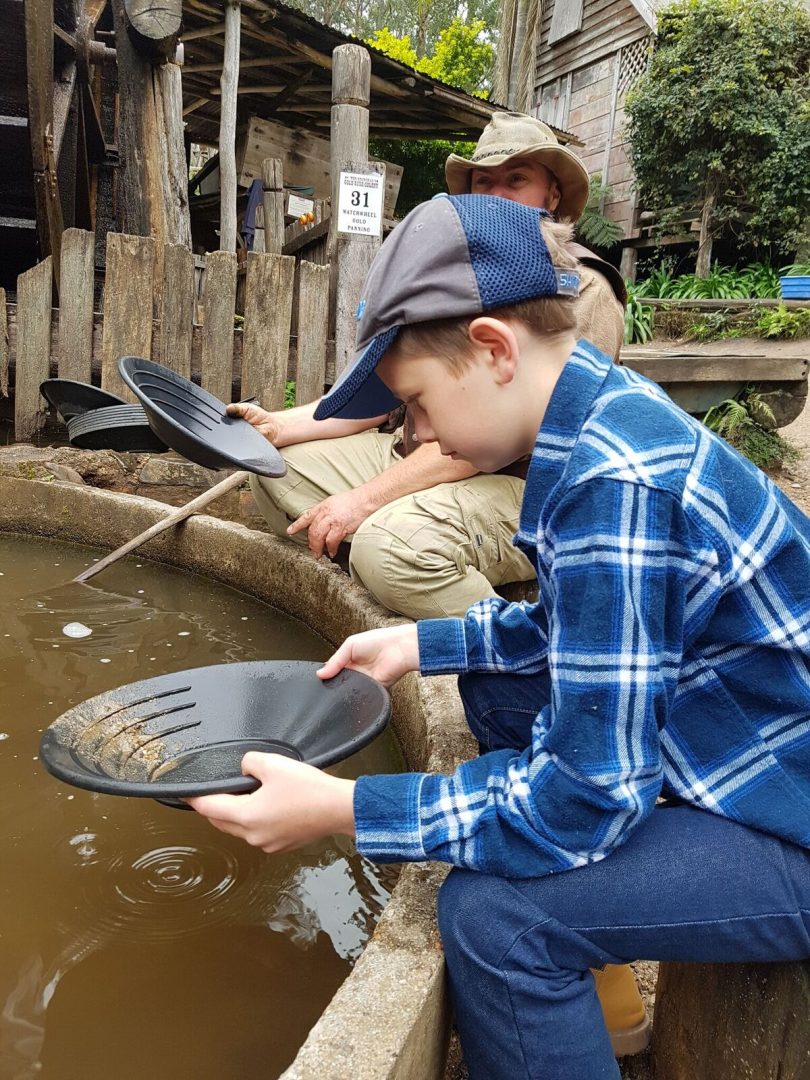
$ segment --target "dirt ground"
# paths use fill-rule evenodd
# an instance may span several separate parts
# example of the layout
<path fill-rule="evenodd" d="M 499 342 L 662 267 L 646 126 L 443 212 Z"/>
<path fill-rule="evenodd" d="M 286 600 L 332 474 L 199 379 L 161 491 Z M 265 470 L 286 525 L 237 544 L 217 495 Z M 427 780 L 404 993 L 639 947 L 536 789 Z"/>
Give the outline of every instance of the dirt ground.
<path fill-rule="evenodd" d="M 781 430 L 780 434 L 791 442 L 802 453 L 799 461 L 788 466 L 778 474 L 773 474 L 773 478 L 782 488 L 792 501 L 796 503 L 805 514 L 810 516 L 810 406 L 807 406 L 797 420 Z"/>

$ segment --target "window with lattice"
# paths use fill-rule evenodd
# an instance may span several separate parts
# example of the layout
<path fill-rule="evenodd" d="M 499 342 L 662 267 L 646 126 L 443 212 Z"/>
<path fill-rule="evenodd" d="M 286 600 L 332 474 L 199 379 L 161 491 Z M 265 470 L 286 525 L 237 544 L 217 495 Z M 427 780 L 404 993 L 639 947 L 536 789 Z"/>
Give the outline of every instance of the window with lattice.
<path fill-rule="evenodd" d="M 555 0 L 548 40 L 548 45 L 553 45 L 574 33 L 580 30 L 582 24 L 583 8 L 583 0 Z"/>
<path fill-rule="evenodd" d="M 649 59 L 650 36 L 638 40 L 624 47 L 621 54 L 621 64 L 618 88 L 619 96 L 623 96 L 646 71 Z"/>

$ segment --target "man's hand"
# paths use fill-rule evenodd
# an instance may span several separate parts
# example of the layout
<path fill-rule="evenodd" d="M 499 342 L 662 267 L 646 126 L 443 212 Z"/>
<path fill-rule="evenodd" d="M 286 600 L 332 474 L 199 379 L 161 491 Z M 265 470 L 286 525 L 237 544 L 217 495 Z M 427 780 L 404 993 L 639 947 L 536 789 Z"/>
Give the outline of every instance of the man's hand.
<path fill-rule="evenodd" d="M 356 670 L 368 675 L 389 688 L 406 673 L 420 669 L 417 627 L 414 622 L 402 625 L 374 630 L 350 636 L 316 673 L 322 679 L 332 678 L 345 668 Z"/>
<path fill-rule="evenodd" d="M 308 530 L 307 540 L 309 549 L 316 558 L 320 558 L 325 550 L 331 558 L 335 557 L 340 543 L 348 536 L 353 534 L 372 511 L 361 489 L 356 489 L 331 496 L 307 510 L 291 524 L 287 530 L 290 536 L 304 529 Z"/>
<path fill-rule="evenodd" d="M 221 831 L 238 837 L 268 853 L 290 851 L 334 833 L 354 834 L 353 800 L 354 781 L 337 778 L 307 764 L 276 754 L 249 752 L 242 760 L 242 772 L 259 780 L 262 787 L 248 795 L 217 794 L 187 799 L 188 804 Z"/>
<path fill-rule="evenodd" d="M 256 404 L 239 402 L 228 404 L 226 410 L 228 415 L 245 419 L 250 424 L 269 441 L 275 445 L 278 443 L 281 427 L 275 415 L 263 409 Z"/>

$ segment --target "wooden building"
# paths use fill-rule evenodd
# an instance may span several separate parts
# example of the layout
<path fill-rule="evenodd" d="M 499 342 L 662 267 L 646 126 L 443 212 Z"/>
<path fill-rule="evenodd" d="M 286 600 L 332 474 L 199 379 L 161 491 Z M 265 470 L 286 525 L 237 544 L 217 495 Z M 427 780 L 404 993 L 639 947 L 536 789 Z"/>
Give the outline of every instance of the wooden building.
<path fill-rule="evenodd" d="M 571 132 L 582 144 L 581 155 L 590 174 L 601 173 L 603 181 L 613 189 L 604 207 L 605 213 L 623 226 L 625 240 L 623 267 L 629 273 L 634 265 L 636 249 L 647 241 L 638 226 L 638 212 L 625 130 L 624 100 L 628 91 L 647 66 L 651 37 L 656 32 L 656 8 L 661 6 L 660 0 L 549 0 L 543 6 L 536 29 L 535 114 L 551 125 Z"/>

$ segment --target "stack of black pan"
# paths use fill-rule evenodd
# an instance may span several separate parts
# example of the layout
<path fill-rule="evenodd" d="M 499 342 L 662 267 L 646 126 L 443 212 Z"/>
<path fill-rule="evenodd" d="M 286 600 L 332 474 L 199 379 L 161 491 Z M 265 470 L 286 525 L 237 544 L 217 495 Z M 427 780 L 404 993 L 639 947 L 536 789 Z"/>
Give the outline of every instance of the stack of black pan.
<path fill-rule="evenodd" d="M 64 379 L 47 379 L 40 385 L 41 393 L 66 423 L 71 444 L 84 449 L 108 449 L 126 452 L 142 452 L 159 453 L 168 450 L 167 444 L 153 432 L 142 405 L 128 403 L 119 397 L 86 383 Z"/>

